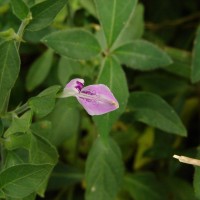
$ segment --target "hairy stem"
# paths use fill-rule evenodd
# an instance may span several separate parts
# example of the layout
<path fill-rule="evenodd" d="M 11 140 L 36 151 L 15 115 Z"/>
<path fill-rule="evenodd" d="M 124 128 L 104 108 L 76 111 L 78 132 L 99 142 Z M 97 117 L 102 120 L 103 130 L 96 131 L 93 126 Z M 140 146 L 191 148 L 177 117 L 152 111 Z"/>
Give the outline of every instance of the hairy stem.
<path fill-rule="evenodd" d="M 19 50 L 19 49 L 21 42 L 22 40 L 23 42 L 23 35 L 26 27 L 29 23 L 31 20 L 32 18 L 30 13 L 27 18 L 23 20 L 19 28 L 17 33 L 18 41 L 16 45 L 18 50 Z"/>

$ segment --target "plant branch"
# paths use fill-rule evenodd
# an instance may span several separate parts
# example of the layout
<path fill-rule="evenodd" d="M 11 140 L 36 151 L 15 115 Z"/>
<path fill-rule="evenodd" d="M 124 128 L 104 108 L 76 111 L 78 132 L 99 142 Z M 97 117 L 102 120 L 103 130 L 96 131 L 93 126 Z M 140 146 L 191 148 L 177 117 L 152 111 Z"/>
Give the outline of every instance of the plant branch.
<path fill-rule="evenodd" d="M 18 30 L 17 35 L 17 41 L 18 39 L 17 46 L 18 51 L 19 49 L 21 41 L 23 41 L 23 35 L 26 27 L 32 19 L 32 16 L 30 12 L 28 16 L 27 17 L 27 18 L 24 19 L 21 24 Z"/>
<path fill-rule="evenodd" d="M 153 30 L 158 30 L 163 28 L 172 27 L 184 24 L 185 23 L 192 21 L 196 19 L 199 19 L 200 17 L 200 13 L 198 12 L 196 13 L 195 13 L 191 15 L 185 16 L 181 18 L 173 20 L 169 20 L 159 23 L 155 23 L 149 22 L 145 23 L 146 28 Z"/>

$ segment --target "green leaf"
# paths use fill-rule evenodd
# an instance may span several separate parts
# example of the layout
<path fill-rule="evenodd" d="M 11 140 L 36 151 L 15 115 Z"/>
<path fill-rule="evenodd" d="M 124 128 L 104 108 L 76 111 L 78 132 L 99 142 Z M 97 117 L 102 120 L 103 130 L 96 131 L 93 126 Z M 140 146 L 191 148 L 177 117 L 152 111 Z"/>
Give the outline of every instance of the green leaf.
<path fill-rule="evenodd" d="M 135 40 L 137 41 L 130 42 L 116 49 L 114 53 L 116 54 L 122 64 L 126 64 L 129 67 L 134 69 L 145 70 L 150 70 L 168 65 L 172 62 L 170 57 L 162 50 L 158 48 L 158 47 L 151 43 L 143 40 Z"/>
<path fill-rule="evenodd" d="M 32 123 L 31 127 L 31 131 L 36 134 L 39 135 L 40 135 L 46 138 L 46 137 L 48 134 L 49 133 L 50 133 L 52 129 L 51 122 L 47 120 L 42 120 Z"/>
<path fill-rule="evenodd" d="M 121 46 L 121 45 L 131 41 L 135 39 L 139 39 L 143 35 L 144 29 L 144 8 L 143 4 L 138 4 L 127 25 L 120 34 L 116 41 L 115 46 Z"/>
<path fill-rule="evenodd" d="M 74 167 L 66 165 L 60 164 L 58 164 L 54 169 L 50 178 L 48 186 L 48 189 L 53 190 L 72 185 L 82 181 L 84 178 L 84 174 L 79 170 Z"/>
<path fill-rule="evenodd" d="M 65 0 L 47 0 L 33 6 L 31 9 L 32 17 L 33 18 L 26 28 L 27 30 L 32 31 L 37 31 L 42 29 L 46 27 L 51 24 L 54 19 L 61 9 L 66 5 L 67 1 Z"/>
<path fill-rule="evenodd" d="M 31 137 L 30 146 L 29 154 L 30 152 L 30 162 L 34 164 L 44 164 L 42 163 L 54 165 L 57 163 L 58 159 L 58 154 L 56 148 L 49 142 L 44 138 L 38 135 L 33 135 L 32 133 Z"/>
<path fill-rule="evenodd" d="M 27 132 L 31 124 L 32 118 L 32 112 L 30 111 L 28 111 L 25 113 L 20 117 L 14 116 L 12 122 L 11 126 L 7 129 L 4 135 L 5 137 L 9 137 L 10 135 L 15 133 L 20 132 L 24 133 Z"/>
<path fill-rule="evenodd" d="M 123 112 L 125 110 L 128 99 L 128 88 L 125 75 L 124 72 L 118 62 L 113 58 L 107 58 L 103 63 L 102 65 L 100 75 L 99 73 L 98 83 L 104 84 L 108 86 L 115 96 L 119 103 L 119 108 L 116 110 L 112 112 L 99 116 L 94 116 L 93 118 L 96 124 L 100 134 L 107 135 L 110 130 L 112 126 Z"/>
<path fill-rule="evenodd" d="M 7 137 L 5 141 L 4 139 L 4 145 L 7 150 L 12 150 L 20 148 L 23 148 L 28 150 L 30 145 L 30 134 L 26 133 L 16 133 L 18 134 L 13 134 Z"/>
<path fill-rule="evenodd" d="M 32 91 L 33 90 L 37 87 L 44 81 L 48 74 L 51 68 L 53 59 L 53 51 L 50 49 L 48 49 L 45 53 L 41 55 L 38 59 L 34 61 L 32 65 L 31 65 L 26 78 L 26 87 L 28 91 Z"/>
<path fill-rule="evenodd" d="M 9 42 L 5 42 L 0 45 L 0 95 L 0 114 L 4 108 L 3 107 L 7 98 L 8 95 L 13 86 L 18 76 L 20 68 L 20 61 L 19 57 L 14 41 L 7 41 Z"/>
<path fill-rule="evenodd" d="M 200 175 L 200 171 L 199 167 L 195 167 L 195 170 L 193 183 L 195 192 L 195 195 L 199 200 L 200 196 L 200 190 L 199 185 Z"/>
<path fill-rule="evenodd" d="M 6 151 L 6 156 L 4 165 L 4 169 L 20 164 L 21 164 L 25 163 L 23 161 L 18 154 L 14 151 Z"/>
<path fill-rule="evenodd" d="M 25 19 L 28 15 L 30 10 L 29 9 L 29 8 L 23 0 L 16 0 L 18 1 L 14 0 L 11 0 L 11 4 L 13 12 L 17 17 L 21 20 Z"/>
<path fill-rule="evenodd" d="M 175 76 L 173 76 L 170 74 L 166 74 L 156 73 L 155 72 L 151 73 L 138 75 L 135 79 L 134 84 L 135 87 L 139 87 L 144 91 L 155 93 L 162 96 L 176 95 L 186 91 L 187 90 L 189 86 L 187 81 L 183 79 L 179 79 Z"/>
<path fill-rule="evenodd" d="M 60 82 L 64 87 L 72 78 L 76 77 L 80 77 L 89 78 L 92 80 L 94 78 L 94 74 L 96 70 L 94 66 L 94 63 L 90 62 L 86 62 L 82 60 L 76 60 L 72 59 L 62 56 L 60 59 L 58 66 L 58 77 Z"/>
<path fill-rule="evenodd" d="M 94 2 L 93 0 L 80 0 L 81 5 L 91 14 L 95 17 L 97 16 Z"/>
<path fill-rule="evenodd" d="M 191 70 L 191 53 L 184 50 L 169 47 L 165 47 L 164 49 L 167 54 L 172 58 L 173 63 L 165 67 L 164 70 L 168 71 L 174 74 L 188 79 L 190 78 Z"/>
<path fill-rule="evenodd" d="M 120 33 L 126 25 L 130 17 L 134 12 L 137 2 L 137 0 L 127 0 L 124 4 L 124 1 L 120 0 L 108 0 L 110 1 L 104 0 L 95 0 L 95 3 L 100 22 L 107 40 L 107 43 L 108 47 L 112 47 L 111 46 L 116 40 Z"/>
<path fill-rule="evenodd" d="M 66 30 L 54 32 L 48 35 L 42 39 L 42 40 L 47 46 L 52 48 L 58 53 L 63 56 L 66 56 L 73 59 L 80 59 L 78 60 L 85 59 L 90 59 L 96 56 L 100 53 L 100 46 L 98 42 L 94 36 L 89 32 L 81 29 L 75 29 L 73 30 Z"/>
<path fill-rule="evenodd" d="M 45 90 L 37 96 L 32 98 L 28 101 L 28 103 L 31 108 L 36 114 L 40 118 L 45 116 L 49 114 L 53 109 L 55 105 L 56 95 L 60 89 L 60 86 L 52 86 Z"/>
<path fill-rule="evenodd" d="M 164 131 L 182 136 L 186 136 L 187 132 L 184 126 L 179 117 L 174 110 L 169 104 L 160 97 L 155 94 L 147 92 L 133 92 L 135 93 L 131 93 L 129 100 L 129 108 L 133 113 L 134 119 L 141 122 L 145 123 L 149 125 L 160 129 Z"/>
<path fill-rule="evenodd" d="M 46 164 L 42 165 L 22 164 L 14 166 L 13 166 L 4 170 L 0 173 L 0 188 L 7 196 L 15 198 L 23 198 L 27 196 L 37 190 L 39 185 L 43 180 L 44 178 L 51 168 L 51 165 Z"/>
<path fill-rule="evenodd" d="M 163 188 L 159 181 L 158 181 L 153 173 L 147 172 L 139 172 L 141 173 L 130 174 L 125 177 L 124 182 L 124 189 L 128 191 L 132 197 L 133 198 L 139 200 L 167 200 L 166 194 L 163 192 Z"/>
<path fill-rule="evenodd" d="M 5 193 L 1 190 L 0 191 L 0 198 L 5 199 L 6 199 Z"/>
<path fill-rule="evenodd" d="M 36 193 L 33 193 L 23 198 L 19 198 L 7 197 L 6 200 L 35 200 L 36 198 Z"/>
<path fill-rule="evenodd" d="M 47 137 L 51 142 L 51 143 L 55 145 L 59 145 L 69 138 L 73 135 L 77 133 L 78 131 L 80 120 L 80 115 L 79 111 L 76 107 L 72 106 L 70 106 L 70 99 L 66 98 L 64 99 L 60 99 L 57 103 L 53 112 L 51 113 L 50 117 L 52 124 L 52 130 L 48 136 Z M 78 104 L 78 102 L 75 103 Z"/>
<path fill-rule="evenodd" d="M 22 200 L 34 200 L 36 199 L 36 193 L 33 193 L 23 198 Z M 22 199 L 15 199 L 17 200 L 21 200 Z"/>
<path fill-rule="evenodd" d="M 57 164 L 58 158 L 58 154 L 56 148 L 48 141 L 44 138 L 40 136 L 35 134 L 34 136 L 32 133 L 31 137 L 29 154 L 29 158 L 31 163 L 36 164 L 51 164 L 52 166 L 52 168 L 46 176 L 38 189 L 37 194 L 38 192 L 40 196 L 44 197 L 44 195 L 48 182 L 49 177 L 51 172 L 52 172 L 53 167 Z"/>
<path fill-rule="evenodd" d="M 119 147 L 116 144 L 112 139 L 109 139 L 107 144 L 103 143 L 103 142 L 100 137 L 99 137 L 93 145 L 88 157 L 86 164 L 86 182 L 87 186 L 86 191 L 86 200 L 113 200 L 118 192 L 122 182 L 123 176 L 123 164 L 121 155 Z"/>
<path fill-rule="evenodd" d="M 83 67 L 79 61 L 67 58 L 68 57 L 61 57 L 60 62 L 59 60 L 58 71 L 58 77 L 60 82 L 63 86 L 67 84 L 66 83 L 70 81 L 71 80 L 69 80 L 72 75 L 76 75 L 80 74 L 81 70 Z"/>
<path fill-rule="evenodd" d="M 191 79 L 192 83 L 196 83 L 196 82 L 200 81 L 200 26 L 197 31 L 196 36 L 194 43 L 193 51 L 192 54 L 193 52 L 192 62 L 191 75 Z"/>

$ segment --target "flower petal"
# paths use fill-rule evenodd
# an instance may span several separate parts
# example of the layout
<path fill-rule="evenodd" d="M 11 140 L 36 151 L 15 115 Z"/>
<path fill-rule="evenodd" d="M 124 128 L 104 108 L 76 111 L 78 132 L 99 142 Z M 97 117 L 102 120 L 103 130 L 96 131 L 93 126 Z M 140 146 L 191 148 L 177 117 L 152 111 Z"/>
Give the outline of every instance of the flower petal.
<path fill-rule="evenodd" d="M 83 79 L 75 78 L 77 79 L 72 79 L 65 87 L 62 93 L 59 97 L 65 98 L 64 97 L 74 96 L 79 93 L 80 93 L 80 92 L 82 89 L 84 85 L 84 81 Z"/>
<path fill-rule="evenodd" d="M 118 108 L 119 106 L 119 105 L 116 99 L 108 87 L 102 84 L 97 84 L 99 85 L 92 85 L 82 88 L 81 92 L 78 94 L 76 96 L 79 102 L 85 109 L 90 115 L 99 115 L 104 114 L 108 112 L 110 112 Z"/>

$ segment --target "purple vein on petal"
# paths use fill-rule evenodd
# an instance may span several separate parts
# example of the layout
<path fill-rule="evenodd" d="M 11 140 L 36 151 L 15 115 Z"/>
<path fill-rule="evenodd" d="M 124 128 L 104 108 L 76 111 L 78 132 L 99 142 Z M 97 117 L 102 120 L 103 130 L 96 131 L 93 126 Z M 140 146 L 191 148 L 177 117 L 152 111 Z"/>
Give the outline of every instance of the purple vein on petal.
<path fill-rule="evenodd" d="M 119 105 L 116 99 L 108 87 L 102 84 L 98 84 L 100 85 L 91 85 L 83 88 L 80 93 L 76 94 L 76 96 L 79 102 L 85 109 L 90 115 L 100 115 L 105 113 L 110 112 L 118 108 L 119 106 Z"/>
<path fill-rule="evenodd" d="M 80 93 L 80 92 L 82 89 L 84 85 L 84 81 L 83 79 L 75 78 L 77 79 L 72 79 L 65 87 L 61 95 L 59 96 L 63 98 L 64 97 L 74 96 L 79 93 Z"/>
<path fill-rule="evenodd" d="M 76 84 L 75 88 L 80 92 L 82 89 L 84 85 L 83 83 L 85 82 L 81 82 L 77 80 L 76 83 Z"/>

